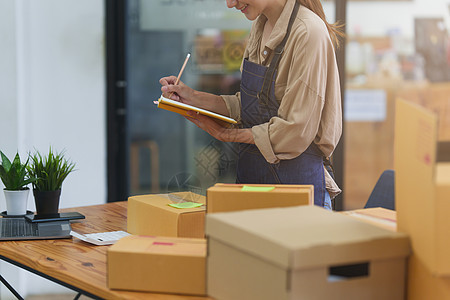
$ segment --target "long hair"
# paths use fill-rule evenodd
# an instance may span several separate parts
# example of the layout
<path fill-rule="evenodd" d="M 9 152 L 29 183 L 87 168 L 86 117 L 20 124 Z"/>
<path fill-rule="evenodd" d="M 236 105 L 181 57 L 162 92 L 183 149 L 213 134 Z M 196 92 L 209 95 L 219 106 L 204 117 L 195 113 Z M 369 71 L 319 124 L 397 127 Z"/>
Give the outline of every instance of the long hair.
<path fill-rule="evenodd" d="M 338 39 L 345 37 L 345 33 L 343 32 L 342 31 L 343 24 L 339 24 L 339 22 L 333 23 L 331 24 L 327 22 L 325 14 L 321 3 L 320 0 L 298 0 L 300 4 L 304 6 L 312 11 L 322 19 L 325 24 L 327 28 L 332 41 L 336 47 L 338 49 L 339 45 L 340 40 Z"/>

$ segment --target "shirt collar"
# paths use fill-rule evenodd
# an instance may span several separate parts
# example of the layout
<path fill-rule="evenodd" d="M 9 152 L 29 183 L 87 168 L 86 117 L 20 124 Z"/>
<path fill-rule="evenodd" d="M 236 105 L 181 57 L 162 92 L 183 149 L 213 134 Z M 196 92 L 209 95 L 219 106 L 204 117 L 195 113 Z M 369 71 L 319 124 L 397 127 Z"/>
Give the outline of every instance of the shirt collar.
<path fill-rule="evenodd" d="M 267 44 L 266 42 L 266 47 L 271 48 L 269 49 L 274 50 L 281 42 L 286 34 L 290 17 L 292 13 L 295 3 L 296 0 L 288 0 L 285 5 L 283 10 L 274 27 L 269 38 Z"/>
<path fill-rule="evenodd" d="M 274 27 L 268 40 L 265 46 L 261 45 L 260 51 L 262 52 L 266 49 L 273 51 L 282 41 L 287 31 L 289 20 L 293 10 L 296 0 L 287 0 L 282 12 Z M 262 33 L 264 28 L 264 25 L 267 19 L 264 15 L 260 15 L 254 22 L 252 31 L 254 34 L 249 37 L 248 45 L 248 49 L 250 56 L 255 56 L 260 54 L 256 52 L 258 48 L 258 44 L 262 37 Z"/>

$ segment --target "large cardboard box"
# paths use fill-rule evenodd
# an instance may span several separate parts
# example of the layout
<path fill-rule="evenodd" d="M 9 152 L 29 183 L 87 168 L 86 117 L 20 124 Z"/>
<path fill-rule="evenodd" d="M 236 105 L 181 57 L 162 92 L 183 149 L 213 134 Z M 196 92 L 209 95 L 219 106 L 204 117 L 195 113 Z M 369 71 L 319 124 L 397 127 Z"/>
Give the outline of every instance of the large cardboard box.
<path fill-rule="evenodd" d="M 236 212 L 206 214 L 206 232 L 208 239 L 207 278 L 207 294 L 218 299 L 257 299 L 261 300 L 302 299 L 359 299 L 404 299 L 406 258 L 410 251 L 409 240 L 405 234 L 383 229 L 342 214 L 332 212 L 316 206 L 299 206 L 295 207 L 251 210 Z"/>
<path fill-rule="evenodd" d="M 132 234 L 141 235 L 182 237 L 199 238 L 204 238 L 205 206 L 190 208 L 175 208 L 168 205 L 181 201 L 194 202 L 205 204 L 205 197 L 191 192 L 180 192 L 182 193 L 164 194 L 157 194 L 133 196 L 128 199 L 127 218 L 127 231 Z"/>
<path fill-rule="evenodd" d="M 408 259 L 407 290 L 407 300 L 450 300 L 450 277 L 436 276 L 432 274 L 432 273 L 418 257 L 415 253 L 412 253 Z"/>
<path fill-rule="evenodd" d="M 449 237 L 450 229 L 450 219 L 448 215 L 450 208 L 450 163 L 437 161 L 436 157 L 437 149 L 438 122 L 436 116 L 432 113 L 419 106 L 402 100 L 398 100 L 396 110 L 395 139 L 395 154 L 396 190 L 397 227 L 399 231 L 407 233 L 411 238 L 413 251 L 418 261 L 424 264 L 433 275 L 450 276 L 450 241 Z"/>
<path fill-rule="evenodd" d="M 107 254 L 108 287 L 112 289 L 186 294 L 205 295 L 206 240 L 202 239 L 175 238 L 161 237 L 135 236 L 129 236 L 121 239 L 108 249 Z"/>
<path fill-rule="evenodd" d="M 450 300 L 450 277 L 434 276 L 430 270 L 423 264 L 413 252 L 408 258 L 406 299 L 411 300 Z M 369 208 L 342 212 L 345 214 L 390 230 L 396 231 L 396 211 L 380 208 Z"/>
<path fill-rule="evenodd" d="M 264 208 L 283 207 L 303 205 L 313 205 L 314 193 L 314 189 L 313 185 L 287 185 L 277 184 L 273 185 L 265 184 L 230 184 L 218 183 L 207 189 L 207 213 L 236 211 L 250 209 Z"/>
<path fill-rule="evenodd" d="M 408 258 L 406 299 L 411 300 L 421 300 L 425 299 L 430 300 L 450 300 L 450 277 L 434 276 L 430 270 L 423 264 L 413 252 Z M 370 208 L 368 209 L 364 209 L 342 212 L 345 214 L 390 230 L 396 231 L 396 211 L 393 211 L 381 208 Z"/>

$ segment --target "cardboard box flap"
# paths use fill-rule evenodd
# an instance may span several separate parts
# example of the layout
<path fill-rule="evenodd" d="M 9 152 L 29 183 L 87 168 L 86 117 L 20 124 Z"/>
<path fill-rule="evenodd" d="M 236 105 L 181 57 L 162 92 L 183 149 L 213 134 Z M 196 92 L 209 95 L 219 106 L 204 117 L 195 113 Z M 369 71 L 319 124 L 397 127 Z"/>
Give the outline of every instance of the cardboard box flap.
<path fill-rule="evenodd" d="M 351 262 L 364 262 L 379 259 L 404 256 L 410 253 L 409 240 L 405 234 L 389 231 L 338 213 L 334 213 L 315 206 L 298 206 L 300 207 L 263 209 L 226 213 L 217 213 L 206 216 L 206 236 L 218 240 L 231 246 L 284 268 L 298 269 L 324 265 L 336 265 Z"/>
<path fill-rule="evenodd" d="M 180 214 L 185 213 L 196 212 L 207 209 L 205 208 L 206 201 L 206 197 L 189 192 L 182 193 L 160 194 L 141 195 L 130 197 L 137 201 L 150 204 L 164 210 L 169 211 L 173 213 Z M 184 200 L 184 201 L 200 203 L 205 204 L 200 207 L 190 208 L 177 208 L 167 205 L 171 203 L 176 203 Z"/>
<path fill-rule="evenodd" d="M 437 157 L 438 119 L 434 113 L 418 105 L 398 98 L 396 104 L 395 127 L 394 159 L 395 179 L 395 193 L 397 216 L 397 225 L 398 231 L 406 233 L 411 237 L 413 251 L 435 274 L 449 274 L 450 266 L 450 260 L 446 254 L 440 258 L 437 244 L 446 244 L 448 239 L 439 239 L 441 232 L 448 232 L 447 214 L 440 216 L 442 211 L 448 211 L 445 203 L 438 203 L 437 186 L 436 181 L 446 180 L 441 176 L 442 170 L 436 163 Z M 449 246 L 445 245 L 443 249 L 448 252 Z"/>

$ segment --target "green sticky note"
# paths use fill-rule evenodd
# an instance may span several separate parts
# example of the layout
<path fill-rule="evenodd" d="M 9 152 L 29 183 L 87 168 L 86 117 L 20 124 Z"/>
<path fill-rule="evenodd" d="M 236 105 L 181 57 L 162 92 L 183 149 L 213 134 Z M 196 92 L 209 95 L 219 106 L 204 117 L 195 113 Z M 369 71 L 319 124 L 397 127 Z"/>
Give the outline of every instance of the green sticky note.
<path fill-rule="evenodd" d="M 263 192 L 267 192 L 272 190 L 276 187 L 266 186 L 250 186 L 244 185 L 241 190 L 244 191 L 252 191 Z"/>
<path fill-rule="evenodd" d="M 180 202 L 182 203 L 177 203 L 167 204 L 172 207 L 181 209 L 186 208 L 194 208 L 199 207 L 203 205 L 202 203 L 188 202 Z"/>

